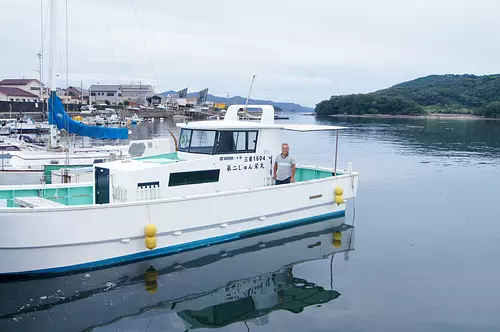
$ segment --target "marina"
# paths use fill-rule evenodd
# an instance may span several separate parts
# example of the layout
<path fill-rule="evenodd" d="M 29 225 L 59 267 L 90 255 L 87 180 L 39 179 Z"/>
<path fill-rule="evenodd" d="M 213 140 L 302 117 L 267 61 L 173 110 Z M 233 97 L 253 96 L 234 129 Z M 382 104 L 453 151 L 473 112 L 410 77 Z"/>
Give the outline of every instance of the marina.
<path fill-rule="evenodd" d="M 500 330 L 498 291 L 500 240 L 497 214 L 500 161 L 500 83 L 494 39 L 500 3 L 489 1 L 471 3 L 446 0 L 439 2 L 366 1 L 342 2 L 259 1 L 248 3 L 225 1 L 167 3 L 163 1 L 98 1 L 18 0 L 2 2 L 2 20 L 0 76 L 0 332 L 263 331 L 423 332 L 487 332 Z"/>

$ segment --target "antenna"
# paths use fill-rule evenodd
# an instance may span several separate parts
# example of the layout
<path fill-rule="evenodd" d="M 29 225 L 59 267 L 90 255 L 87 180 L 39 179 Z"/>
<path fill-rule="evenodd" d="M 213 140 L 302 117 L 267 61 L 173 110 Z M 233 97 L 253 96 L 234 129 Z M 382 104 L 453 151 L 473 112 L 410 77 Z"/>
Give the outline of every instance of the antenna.
<path fill-rule="evenodd" d="M 245 113 L 246 112 L 249 100 L 249 99 L 252 89 L 255 78 L 257 75 L 258 74 L 254 74 L 252 78 L 252 80 L 250 88 L 246 101 L 244 111 L 245 109 Z"/>

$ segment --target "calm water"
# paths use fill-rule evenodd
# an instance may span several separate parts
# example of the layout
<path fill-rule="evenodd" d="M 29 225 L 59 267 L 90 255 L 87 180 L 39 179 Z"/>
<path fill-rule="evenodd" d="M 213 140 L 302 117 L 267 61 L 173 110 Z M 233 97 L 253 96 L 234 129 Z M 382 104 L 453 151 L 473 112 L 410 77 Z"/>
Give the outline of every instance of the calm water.
<path fill-rule="evenodd" d="M 500 229 L 497 192 L 500 188 L 500 121 L 407 120 L 399 119 L 317 119 L 306 116 L 294 116 L 289 122 L 303 123 L 340 124 L 350 127 L 340 134 L 340 164 L 343 168 L 349 160 L 360 174 L 358 196 L 344 219 L 338 219 L 140 263 L 50 279 L 0 283 L 0 331 L 174 331 L 219 329 L 225 331 L 496 331 L 500 330 Z M 286 133 L 286 139 L 297 162 L 332 166 L 335 140 L 333 133 Z M 142 124 L 133 128 L 133 139 L 165 135 L 172 122 Z"/>

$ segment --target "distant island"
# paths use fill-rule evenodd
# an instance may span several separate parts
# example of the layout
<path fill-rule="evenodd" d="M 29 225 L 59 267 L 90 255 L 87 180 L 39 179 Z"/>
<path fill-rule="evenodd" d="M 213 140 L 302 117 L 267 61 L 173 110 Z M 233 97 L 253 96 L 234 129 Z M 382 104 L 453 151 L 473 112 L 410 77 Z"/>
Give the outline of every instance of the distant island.
<path fill-rule="evenodd" d="M 395 85 L 389 88 L 365 94 L 357 94 L 334 96 L 317 104 L 315 110 L 317 115 L 381 115 L 417 116 L 438 114 L 460 114 L 493 118 L 500 118 L 500 74 L 479 76 L 471 75 L 431 75 Z"/>
<path fill-rule="evenodd" d="M 314 108 L 303 106 L 299 104 L 290 102 L 279 102 L 268 100 L 261 100 L 249 98 L 249 105 L 270 105 L 274 106 L 276 111 L 305 113 L 309 113 L 314 112 Z M 229 105 L 238 104 L 242 104 L 244 105 L 246 101 L 246 97 L 237 96 L 223 97 L 207 94 L 207 101 L 211 102 L 220 103 L 228 103 Z M 161 93 L 162 95 L 175 94 L 176 92 L 172 90 Z M 197 92 L 192 92 L 187 94 L 187 97 L 193 97 L 197 96 Z"/>

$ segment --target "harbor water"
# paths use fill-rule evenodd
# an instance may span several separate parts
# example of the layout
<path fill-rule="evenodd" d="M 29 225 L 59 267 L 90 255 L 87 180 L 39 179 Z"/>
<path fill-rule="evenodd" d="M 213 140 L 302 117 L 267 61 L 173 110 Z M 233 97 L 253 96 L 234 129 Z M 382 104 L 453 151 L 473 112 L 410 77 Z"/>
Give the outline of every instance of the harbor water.
<path fill-rule="evenodd" d="M 500 121 L 351 118 L 316 118 L 311 116 L 291 115 L 287 123 L 343 125 L 349 127 L 339 135 L 339 167 L 344 168 L 352 161 L 354 170 L 360 173 L 358 196 L 350 202 L 345 218 L 329 220 L 160 258 L 70 275 L 23 280 L 0 280 L 0 331 L 206 331 L 216 329 L 222 331 L 408 331 L 500 331 L 499 285 L 500 273 L 500 226 L 497 208 L 500 183 Z M 286 132 L 285 139 L 297 163 L 331 167 L 334 163 L 335 132 L 302 133 Z M 165 136 L 178 132 L 171 120 L 142 123 L 132 127 L 131 139 Z"/>

